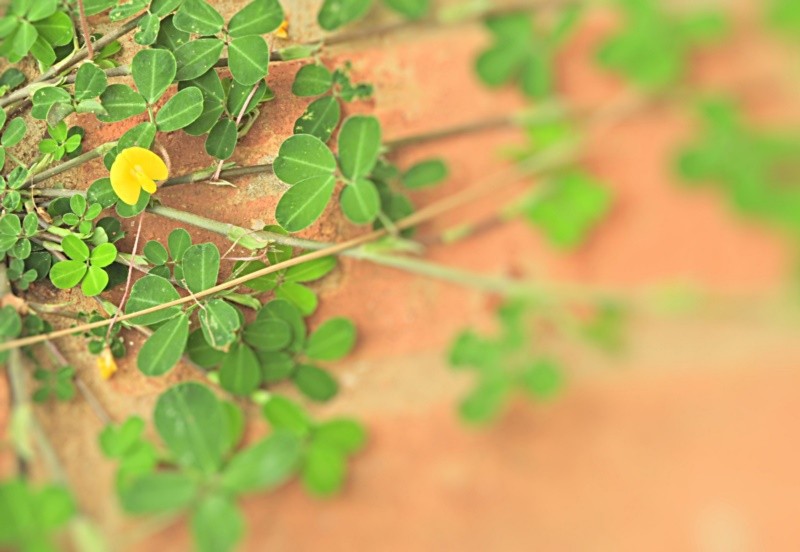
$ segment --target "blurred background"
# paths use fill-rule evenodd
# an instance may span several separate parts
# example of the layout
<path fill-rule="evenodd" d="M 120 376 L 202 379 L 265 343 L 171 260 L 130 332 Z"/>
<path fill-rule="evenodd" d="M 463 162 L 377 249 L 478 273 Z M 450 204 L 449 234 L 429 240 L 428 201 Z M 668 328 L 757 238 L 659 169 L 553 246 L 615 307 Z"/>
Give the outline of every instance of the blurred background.
<path fill-rule="evenodd" d="M 559 2 L 532 1 L 507 5 L 533 22 L 531 41 L 520 40 L 541 69 L 528 81 L 497 74 L 498 60 L 516 56 L 514 32 L 492 29 L 469 15 L 485 5 L 456 0 L 435 5 L 460 22 L 401 25 L 385 8 L 346 31 L 352 38 L 324 49 L 321 60 L 331 68 L 351 61 L 354 80 L 374 84 L 374 99 L 347 105 L 347 113 L 375 113 L 388 141 L 458 129 L 436 139 L 416 140 L 389 155 L 401 168 L 430 157 L 444 158 L 451 177 L 438 187 L 411 193 L 413 204 L 423 206 L 508 171 L 509 165 L 576 138 L 577 150 L 567 170 L 536 178 L 520 177 L 481 200 L 424 224 L 415 235 L 432 262 L 492 278 L 523 282 L 536 290 L 536 301 L 519 307 L 499 294 L 349 259 L 318 287 L 322 302 L 314 320 L 347 315 L 357 323 L 360 339 L 354 354 L 332 367 L 343 387 L 336 401 L 313 409 L 321 417 L 343 413 L 362 419 L 371 434 L 368 447 L 354 462 L 345 492 L 330 501 L 311 498 L 296 484 L 244 503 L 250 529 L 244 550 L 373 550 L 734 551 L 799 549 L 800 428 L 792 429 L 800 415 L 800 311 L 797 293 L 800 207 L 800 0 Z M 85 404 L 60 405 L 40 413 L 84 509 L 109 533 L 142 530 L 135 550 L 186 550 L 190 541 L 186 526 L 141 527 L 123 518 L 112 495 L 113 468 L 95 446 L 99 426 Z M 164 190 L 162 201 L 249 228 L 269 223 L 278 194 L 265 175 L 222 202 L 217 188 Z M 237 150 L 237 161 L 272 159 L 308 102 L 289 93 L 300 61 L 273 65 L 268 81 L 277 94 Z M 138 375 L 131 355 L 111 382 L 91 384 L 116 413 L 147 412 L 160 390 L 191 372 L 155 382 Z M 475 349 L 541 362 L 528 386 L 499 393 Z M 321 38 L 315 19 L 319 0 L 285 0 L 291 42 Z M 360 232 L 333 216 L 306 235 L 339 241 Z M 172 145 L 176 165 L 192 164 L 198 145 Z M 143 239 L 167 235 L 162 220 L 147 215 Z M 226 0 L 213 3 L 226 18 L 247 2 Z M 93 362 L 78 342 L 64 349 L 73 358 Z M 99 164 L 84 175 L 87 184 L 100 173 Z M 255 421 L 253 435 L 266 430 Z M 499 47 L 498 59 L 484 57 Z"/>

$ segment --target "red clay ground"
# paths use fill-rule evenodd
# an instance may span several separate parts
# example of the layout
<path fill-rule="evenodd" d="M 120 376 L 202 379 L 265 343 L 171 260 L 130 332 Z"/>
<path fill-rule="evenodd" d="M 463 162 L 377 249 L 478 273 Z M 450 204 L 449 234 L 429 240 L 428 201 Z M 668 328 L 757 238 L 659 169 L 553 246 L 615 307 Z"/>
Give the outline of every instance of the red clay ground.
<path fill-rule="evenodd" d="M 455 417 L 454 406 L 471 381 L 448 370 L 443 352 L 456 332 L 468 324 L 489 325 L 494 301 L 481 293 L 347 259 L 323 286 L 317 321 L 336 314 L 353 317 L 361 333 L 356 354 L 334 367 L 344 386 L 334 403 L 317 409 L 321 416 L 346 412 L 365 420 L 371 435 L 369 448 L 355 460 L 349 485 L 340 497 L 324 502 L 307 497 L 298 484 L 246 503 L 250 532 L 245 550 L 342 550 L 796 550 L 800 544 L 800 529 L 794 519 L 800 450 L 793 422 L 800 417 L 800 350 L 797 317 L 790 308 L 724 308 L 674 315 L 634 311 L 626 353 L 613 359 L 575 346 L 563 348 L 570 386 L 562 398 L 549 405 L 516 404 L 497 426 L 481 431 L 465 429 Z M 616 193 L 614 212 L 590 242 L 575 255 L 555 254 L 525 223 L 510 223 L 449 247 L 432 246 L 428 256 L 437 262 L 483 272 L 624 290 L 686 280 L 719 292 L 768 297 L 777 303 L 793 256 L 778 238 L 763 228 L 735 219 L 715 192 L 684 190 L 668 169 L 673 152 L 693 134 L 692 119 L 684 107 L 648 108 L 591 138 L 587 164 Z M 334 52 L 326 61 L 354 60 L 355 74 L 377 84 L 375 101 L 355 108 L 378 114 L 389 140 L 510 112 L 521 104 L 513 93 L 491 94 L 479 87 L 470 72 L 471 60 L 486 39 L 478 27 L 432 32 L 412 32 Z M 694 79 L 706 87 L 732 86 L 754 116 L 778 123 L 797 119 L 798 83 L 786 79 L 791 58 L 782 45 L 746 27 L 723 44 L 696 59 Z M 101 458 L 95 442 L 100 426 L 83 403 L 77 401 L 40 412 L 84 507 L 113 538 L 132 525 L 121 517 L 110 494 L 113 466 Z M 496 151 L 519 137 L 512 131 L 494 131 L 403 150 L 395 157 L 402 165 L 432 154 L 446 157 L 454 175 L 446 186 L 414 196 L 420 205 L 473 184 L 503 167 Z M 162 202 L 249 227 L 269 222 L 278 187 L 271 177 L 237 180 L 238 190 L 197 186 L 165 190 Z M 615 24 L 610 17 L 594 17 L 563 55 L 558 77 L 570 100 L 579 106 L 604 106 L 626 93 L 623 83 L 593 67 L 590 52 Z M 111 383 L 99 381 L 79 342 L 63 341 L 64 349 L 117 420 L 132 412 L 147 415 L 160 389 L 192 374 L 188 369 L 157 381 L 138 376 L 131 356 Z M 305 104 L 288 93 L 296 64 L 275 66 L 269 80 L 279 96 L 238 149 L 238 162 L 271 160 Z M 491 212 L 521 189 L 513 188 L 422 228 L 423 236 Z M 200 142 L 168 140 L 176 175 L 206 164 Z M 137 544 L 136 550 L 183 550 L 189 547 L 185 526 L 177 526 Z M 313 237 L 341 239 L 359 232 L 331 214 Z M 171 226 L 151 215 L 145 220 L 145 238 L 163 237 Z M 82 187 L 104 172 L 99 164 L 68 181 Z M 304 14 L 305 1 L 289 13 Z"/>

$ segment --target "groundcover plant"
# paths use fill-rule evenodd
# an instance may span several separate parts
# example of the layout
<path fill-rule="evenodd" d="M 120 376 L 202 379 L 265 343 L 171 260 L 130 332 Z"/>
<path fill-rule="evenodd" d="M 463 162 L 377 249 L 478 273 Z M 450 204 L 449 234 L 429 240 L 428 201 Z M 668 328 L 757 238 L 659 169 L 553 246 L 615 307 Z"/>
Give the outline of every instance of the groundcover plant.
<path fill-rule="evenodd" d="M 459 211 L 523 180 L 535 182 L 488 219 L 468 222 L 432 237 L 445 244 L 469 239 L 490 227 L 522 219 L 555 251 L 580 248 L 614 208 L 613 193 L 582 156 L 587 135 L 649 105 L 671 102 L 699 116 L 696 135 L 677 156 L 673 168 L 690 182 L 715 182 L 739 210 L 795 236 L 800 228 L 800 194 L 784 184 L 797 174 L 800 136 L 751 126 L 728 98 L 691 88 L 685 81 L 695 49 L 723 41 L 728 24 L 722 13 L 701 9 L 674 12 L 655 0 L 620 0 L 611 6 L 620 24 L 594 52 L 597 67 L 629 81 L 632 94 L 594 111 L 571 107 L 558 93 L 558 56 L 596 6 L 589 2 L 521 3 L 339 0 L 281 5 L 279 0 L 212 2 L 202 0 L 10 0 L 0 21 L 0 127 L 0 359 L 11 390 L 8 450 L 16 461 L 0 484 L 0 548 L 30 551 L 65 549 L 100 551 L 135 544 L 136 535 L 109 534 L 81 508 L 80 489 L 72 487 L 38 415 L 62 402 L 85 401 L 104 426 L 93 443 L 115 467 L 114 502 L 133 519 L 188 520 L 196 550 L 215 552 L 236 549 L 249 530 L 240 504 L 247 494 L 267 494 L 294 479 L 320 499 L 339 493 L 369 438 L 360 420 L 318 409 L 341 393 L 332 363 L 345 362 L 359 341 L 359 327 L 345 315 L 319 317 L 320 292 L 343 256 L 477 289 L 498 298 L 495 331 L 468 329 L 453 337 L 448 362 L 456 369 L 474 372 L 474 384 L 456 408 L 466 424 L 484 424 L 498 418 L 517 394 L 544 401 L 559 396 L 568 374 L 552 340 L 614 352 L 623 347 L 629 310 L 643 300 L 591 288 L 473 273 L 427 260 L 417 226 Z M 472 63 L 475 80 L 521 105 L 510 115 L 387 142 L 374 110 L 377 86 L 356 76 L 351 61 L 333 63 L 326 53 L 332 45 L 351 44 L 355 55 L 364 37 L 470 25 L 483 27 L 486 41 Z M 439 156 L 397 166 L 394 154 L 411 145 L 499 128 L 517 128 L 523 139 L 496 153 L 508 162 L 504 171 L 464 184 L 454 193 L 429 202 L 424 194 L 450 178 L 451 168 Z M 158 196 L 168 187 L 197 188 L 224 204 L 241 178 L 268 175 L 280 198 L 268 207 L 258 228 L 238 226 L 204 210 L 190 210 Z M 136 410 L 114 418 L 86 380 L 109 386 L 124 359 L 139 373 L 144 395 L 160 389 Z M 268 115 L 283 106 L 281 94 L 303 108 L 289 113 L 293 128 L 255 164 L 242 164 L 236 154 L 241 140 L 264 129 Z M 791 42 L 800 20 L 794 1 L 775 1 L 763 14 Z M 293 39 L 293 21 L 311 17 L 323 32 L 310 42 Z M 185 140 L 202 150 L 192 154 L 193 171 L 175 171 Z M 274 87 L 269 70 L 277 64 L 294 66 L 293 80 Z M 144 215 L 173 226 L 147 240 Z M 92 182 L 66 178 L 86 165 L 96 167 Z M 77 346 L 92 355 L 92 366 L 75 353 Z"/>

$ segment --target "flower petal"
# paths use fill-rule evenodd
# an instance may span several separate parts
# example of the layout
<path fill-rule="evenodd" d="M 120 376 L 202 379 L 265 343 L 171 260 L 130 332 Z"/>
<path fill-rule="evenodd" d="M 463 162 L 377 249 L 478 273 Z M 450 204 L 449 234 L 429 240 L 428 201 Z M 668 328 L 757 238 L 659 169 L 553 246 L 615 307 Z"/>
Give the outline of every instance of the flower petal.
<path fill-rule="evenodd" d="M 147 149 L 139 147 L 132 147 L 124 150 L 120 153 L 133 168 L 137 167 L 152 180 L 165 180 L 168 176 L 168 170 L 163 160 L 155 153 Z"/>
<path fill-rule="evenodd" d="M 119 154 L 112 165 L 110 172 L 110 178 L 112 187 L 117 196 L 125 203 L 129 205 L 135 205 L 139 198 L 141 190 L 141 185 L 136 178 L 130 165 L 124 156 Z"/>
<path fill-rule="evenodd" d="M 151 194 L 155 193 L 157 189 L 156 183 L 151 179 L 143 175 L 137 175 L 138 180 L 142 188 L 147 192 Z"/>

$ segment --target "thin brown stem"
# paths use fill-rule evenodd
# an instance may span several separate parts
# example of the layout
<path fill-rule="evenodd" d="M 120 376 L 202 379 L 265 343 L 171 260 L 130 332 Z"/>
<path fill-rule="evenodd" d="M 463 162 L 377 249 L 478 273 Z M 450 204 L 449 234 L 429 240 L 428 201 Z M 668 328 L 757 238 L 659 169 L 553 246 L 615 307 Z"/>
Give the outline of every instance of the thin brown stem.
<path fill-rule="evenodd" d="M 124 307 L 130 291 L 134 267 L 136 263 L 136 259 L 143 221 L 144 214 L 142 211 L 138 217 L 137 231 L 134 241 L 133 249 L 131 253 L 131 261 L 129 265 L 125 287 L 119 305 L 112 318 L 106 334 L 106 342 L 109 341 L 114 325 L 119 317 L 119 314 Z"/>
<path fill-rule="evenodd" d="M 79 11 L 80 24 L 84 40 L 84 45 L 86 49 L 88 59 L 92 60 L 94 56 L 94 49 L 92 43 L 88 20 L 86 16 L 84 4 L 84 0 L 77 0 Z"/>

